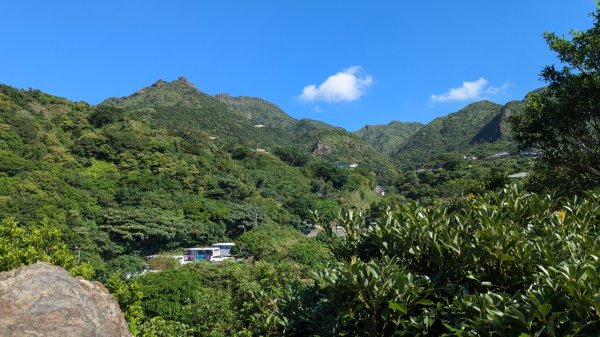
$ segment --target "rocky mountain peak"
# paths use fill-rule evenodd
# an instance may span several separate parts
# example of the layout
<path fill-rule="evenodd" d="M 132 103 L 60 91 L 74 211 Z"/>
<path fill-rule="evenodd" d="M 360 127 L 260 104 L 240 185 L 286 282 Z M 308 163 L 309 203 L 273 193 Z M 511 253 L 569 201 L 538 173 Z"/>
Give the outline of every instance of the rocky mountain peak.
<path fill-rule="evenodd" d="M 177 80 L 176 81 L 189 87 L 197 90 L 196 86 L 192 83 L 184 76 L 179 76 Z"/>
<path fill-rule="evenodd" d="M 165 81 L 161 79 L 158 80 L 150 86 L 152 87 L 161 88 L 159 87 L 164 87 L 168 82 Z"/>

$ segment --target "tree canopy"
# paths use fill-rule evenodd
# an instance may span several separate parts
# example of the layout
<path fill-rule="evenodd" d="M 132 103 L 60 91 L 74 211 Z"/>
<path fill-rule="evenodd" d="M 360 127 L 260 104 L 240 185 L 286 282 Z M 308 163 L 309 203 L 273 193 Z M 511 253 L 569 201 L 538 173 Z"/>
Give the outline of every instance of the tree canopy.
<path fill-rule="evenodd" d="M 552 65 L 546 66 L 540 75 L 548 83 L 548 87 L 529 95 L 524 113 L 514 115 L 511 119 L 515 139 L 525 146 L 535 147 L 543 153 L 537 169 L 539 181 L 545 185 L 567 186 L 571 190 L 575 184 L 579 190 L 600 185 L 600 7 L 592 15 L 594 22 L 593 27 L 586 31 L 571 31 L 571 40 L 553 33 L 545 33 L 544 37 L 551 50 L 557 53 L 558 58 L 562 64 L 562 68 Z"/>

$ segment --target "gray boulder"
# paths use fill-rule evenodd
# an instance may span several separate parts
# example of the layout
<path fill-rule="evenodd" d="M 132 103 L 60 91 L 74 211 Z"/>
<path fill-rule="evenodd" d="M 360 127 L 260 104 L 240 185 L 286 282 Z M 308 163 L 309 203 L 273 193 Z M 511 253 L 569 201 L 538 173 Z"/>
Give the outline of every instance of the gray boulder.
<path fill-rule="evenodd" d="M 38 263 L 10 271 L 0 273 L 0 336 L 7 337 L 47 336 L 68 337 L 80 337 L 85 336 L 104 337 L 131 336 L 127 329 L 127 325 L 118 304 L 113 297 L 101 283 L 88 281 L 79 277 L 75 278 L 62 268 L 46 263 Z"/>

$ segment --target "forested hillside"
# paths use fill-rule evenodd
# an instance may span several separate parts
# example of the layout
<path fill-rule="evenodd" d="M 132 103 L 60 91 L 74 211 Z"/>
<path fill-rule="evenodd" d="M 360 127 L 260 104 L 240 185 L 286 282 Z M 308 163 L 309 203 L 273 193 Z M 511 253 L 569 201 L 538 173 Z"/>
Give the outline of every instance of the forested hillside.
<path fill-rule="evenodd" d="M 420 130 L 423 124 L 416 122 L 405 122 L 393 121 L 386 125 L 367 125 L 353 133 L 366 141 L 377 150 L 388 155 L 395 152 L 402 146 L 405 141 Z"/>
<path fill-rule="evenodd" d="M 296 123 L 296 120 L 291 117 L 275 105 L 259 98 L 249 97 L 233 97 L 227 94 L 219 94 L 214 96 L 215 98 L 224 103 L 233 111 L 242 117 L 249 120 L 255 125 L 262 125 L 266 127 L 276 127 L 288 130 Z"/>
<path fill-rule="evenodd" d="M 200 131 L 204 133 L 216 143 L 231 149 L 236 147 L 259 148 L 268 151 L 284 148 L 305 153 L 332 163 L 342 163 L 346 166 L 355 162 L 360 169 L 376 172 L 378 179 L 387 180 L 394 178 L 396 169 L 387 158 L 370 147 L 366 142 L 341 128 L 334 127 L 321 122 L 310 120 L 295 120 L 276 106 L 259 98 L 245 97 L 234 97 L 224 94 L 212 96 L 203 93 L 182 76 L 178 80 L 167 82 L 160 80 L 149 87 L 142 89 L 128 97 L 107 99 L 104 104 L 121 108 L 132 113 L 129 118 L 146 122 L 153 127 L 165 128 L 177 132 Z"/>
<path fill-rule="evenodd" d="M 163 251 L 233 239 L 248 230 L 261 225 L 282 225 L 305 229 L 303 224 L 313 209 L 333 217 L 341 207 L 369 207 L 378 197 L 374 190 L 377 178 L 364 168 L 338 168 L 335 162 L 341 158 L 357 158 L 372 150 L 358 147 L 357 153 L 351 152 L 353 145 L 342 144 L 338 147 L 333 142 L 351 136 L 319 126 L 315 132 L 318 137 L 331 140 L 332 151 L 340 151 L 339 157 L 330 154 L 312 154 L 301 147 L 288 146 L 282 129 L 268 130 L 257 128 L 251 122 L 232 114 L 225 104 L 201 93 L 183 80 L 168 83 L 158 82 L 155 86 L 124 99 L 111 99 L 97 106 L 73 102 L 34 90 L 24 91 L 5 86 L 0 87 L 0 152 L 0 210 L 3 219 L 12 218 L 27 226 L 45 222 L 59 224 L 67 237 L 69 246 L 80 249 L 85 260 L 93 261 L 102 270 L 104 262 L 125 255 L 147 255 Z"/>
<path fill-rule="evenodd" d="M 101 267 L 104 262 L 125 255 L 151 254 L 180 247 L 233 239 L 258 225 L 277 224 L 305 230 L 310 212 L 315 210 L 332 219 L 342 207 L 356 207 L 363 210 L 399 198 L 430 198 L 442 191 L 445 198 L 495 187 L 477 183 L 489 179 L 490 167 L 479 170 L 474 174 L 461 169 L 463 163 L 450 157 L 441 159 L 446 164 L 434 172 L 398 171 L 384 153 L 378 153 L 362 139 L 343 130 L 317 121 L 293 119 L 271 103 L 255 98 L 205 95 L 184 78 L 170 82 L 160 81 L 127 97 L 108 99 L 98 106 L 69 101 L 34 90 L 19 90 L 2 85 L 0 98 L 1 138 L 1 172 L 0 209 L 4 219 L 14 217 L 19 223 L 32 224 L 46 221 L 59 224 L 68 235 L 69 244 L 82 250 L 85 259 L 91 259 Z M 416 166 L 424 156 L 419 154 L 419 137 L 433 138 L 428 144 L 442 142 L 439 134 L 443 134 L 445 146 L 461 146 L 468 142 L 496 144 L 504 139 L 504 117 L 509 110 L 484 101 L 451 116 L 439 119 L 425 126 L 412 139 Z M 465 129 L 461 115 L 473 121 L 473 127 Z M 385 199 L 375 189 L 382 185 L 388 195 Z M 413 133 L 419 124 L 406 125 Z"/>
<path fill-rule="evenodd" d="M 511 113 L 520 111 L 522 102 L 509 102 L 504 106 L 487 101 L 481 101 L 469 105 L 457 112 L 435 119 L 423 127 L 391 154 L 402 166 L 421 165 L 432 165 L 438 162 L 443 162 L 444 158 L 453 157 L 461 158 L 468 154 L 481 158 L 493 155 L 497 152 L 517 152 L 517 146 L 512 142 L 507 129 L 506 119 Z"/>

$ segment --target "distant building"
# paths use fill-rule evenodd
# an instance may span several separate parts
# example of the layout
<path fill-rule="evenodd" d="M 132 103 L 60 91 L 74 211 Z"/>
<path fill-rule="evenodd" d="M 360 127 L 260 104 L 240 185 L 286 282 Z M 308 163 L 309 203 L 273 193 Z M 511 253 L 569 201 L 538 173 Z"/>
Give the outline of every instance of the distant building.
<path fill-rule="evenodd" d="M 342 237 L 346 236 L 346 232 L 344 228 L 339 225 L 337 225 L 333 228 L 332 229 L 333 235 L 340 237 Z M 310 230 L 308 234 L 305 234 L 309 237 L 315 237 L 324 230 L 320 227 L 315 227 Z"/>
<path fill-rule="evenodd" d="M 337 167 L 340 168 L 345 168 L 346 166 L 346 164 L 342 162 L 338 162 L 340 163 L 337 163 Z"/>
<path fill-rule="evenodd" d="M 528 148 L 530 149 L 526 149 L 519 152 L 519 156 L 526 157 L 532 157 L 536 158 L 541 156 L 541 154 L 542 154 L 540 150 L 533 148 Z"/>
<path fill-rule="evenodd" d="M 257 124 L 253 126 L 256 128 L 263 128 L 266 126 L 262 124 Z"/>
<path fill-rule="evenodd" d="M 351 168 L 355 168 L 358 167 L 358 164 L 356 163 L 353 163 L 349 164 L 350 169 Z"/>
<path fill-rule="evenodd" d="M 513 174 L 506 176 L 509 178 L 523 178 L 528 176 L 530 174 L 526 172 L 520 172 L 518 173 Z"/>
<path fill-rule="evenodd" d="M 490 160 L 502 158 L 510 156 L 510 153 L 506 152 L 500 152 L 493 155 L 486 158 L 486 159 Z"/>
<path fill-rule="evenodd" d="M 476 160 L 479 158 L 475 156 L 470 154 L 467 154 L 463 156 L 463 160 L 464 159 L 468 161 L 471 161 Z"/>
<path fill-rule="evenodd" d="M 235 243 L 232 243 L 229 242 L 225 243 L 216 243 L 211 246 L 214 247 L 221 249 L 220 250 L 220 252 L 221 256 L 225 257 L 232 256 L 230 251 L 235 245 Z"/>
<path fill-rule="evenodd" d="M 375 192 L 382 196 L 385 196 L 385 191 L 383 187 L 378 185 L 375 188 Z"/>
<path fill-rule="evenodd" d="M 216 247 L 198 247 L 194 248 L 183 248 L 184 263 L 203 261 L 207 261 L 214 262 L 221 260 L 220 248 Z"/>

